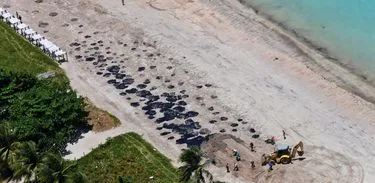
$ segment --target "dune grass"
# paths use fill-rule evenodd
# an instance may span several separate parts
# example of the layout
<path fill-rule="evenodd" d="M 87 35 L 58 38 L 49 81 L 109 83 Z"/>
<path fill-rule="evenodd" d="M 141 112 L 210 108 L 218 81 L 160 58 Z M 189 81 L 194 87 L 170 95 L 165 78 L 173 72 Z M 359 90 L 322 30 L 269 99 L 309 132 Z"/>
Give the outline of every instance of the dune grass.
<path fill-rule="evenodd" d="M 97 107 L 87 98 L 85 98 L 85 109 L 88 113 L 88 115 L 87 122 L 92 126 L 92 130 L 95 132 L 100 132 L 108 130 L 116 127 L 120 125 L 121 123 L 119 119 L 115 116 L 108 112 L 101 109 Z"/>
<path fill-rule="evenodd" d="M 64 74 L 63 70 L 59 68 L 58 64 L 53 60 L 47 56 L 39 49 L 31 44 L 25 39 L 17 33 L 9 26 L 5 22 L 0 21 L 0 68 L 6 71 L 26 73 L 36 76 L 38 74 L 48 71 L 55 71 L 58 76 L 52 79 L 61 83 L 68 83 L 68 80 Z"/>
<path fill-rule="evenodd" d="M 178 177 L 177 170 L 173 167 L 168 159 L 156 150 L 139 135 L 132 133 L 128 133 L 113 138 L 109 140 L 104 144 L 100 146 L 82 158 L 78 160 L 79 169 L 88 177 L 89 182 L 113 183 L 117 183 L 119 175 L 125 179 L 129 179 L 133 182 L 143 183 L 148 182 L 167 183 L 178 182 Z M 153 176 L 152 180 L 149 179 Z"/>

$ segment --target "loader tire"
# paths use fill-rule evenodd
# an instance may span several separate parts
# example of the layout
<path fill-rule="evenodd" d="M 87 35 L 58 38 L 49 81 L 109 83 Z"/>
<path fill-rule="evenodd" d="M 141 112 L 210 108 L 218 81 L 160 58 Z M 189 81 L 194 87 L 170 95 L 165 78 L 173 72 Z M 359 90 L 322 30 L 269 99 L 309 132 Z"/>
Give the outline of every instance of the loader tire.
<path fill-rule="evenodd" d="M 284 164 L 288 164 L 292 161 L 291 160 L 290 158 L 283 157 L 285 158 L 281 158 L 280 161 L 280 163 Z"/>

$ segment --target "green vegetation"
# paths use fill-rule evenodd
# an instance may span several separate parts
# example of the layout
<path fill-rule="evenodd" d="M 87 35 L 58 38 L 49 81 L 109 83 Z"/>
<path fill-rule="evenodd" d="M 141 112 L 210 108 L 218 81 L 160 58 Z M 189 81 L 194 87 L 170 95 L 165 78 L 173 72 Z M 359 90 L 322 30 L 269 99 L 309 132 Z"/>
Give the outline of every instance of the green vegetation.
<path fill-rule="evenodd" d="M 80 134 L 81 127 L 85 127 L 84 121 L 86 117 L 83 99 L 70 89 L 68 81 L 63 72 L 54 61 L 46 56 L 38 49 L 30 44 L 4 23 L 0 21 L 0 175 L 2 180 L 18 180 L 23 179 L 27 182 L 56 182 L 60 183 L 71 182 L 85 182 L 85 177 L 78 172 L 76 162 L 63 160 L 60 154 L 64 150 L 67 143 L 76 139 Z M 36 79 L 36 75 L 48 71 L 53 71 L 57 73 L 57 77 L 40 81 Z"/>
<path fill-rule="evenodd" d="M 88 112 L 87 123 L 92 126 L 92 131 L 96 132 L 100 132 L 111 129 L 120 125 L 121 124 L 120 120 L 108 112 L 96 107 L 88 98 L 85 98 L 84 103 L 85 101 L 85 110 Z"/>
<path fill-rule="evenodd" d="M 179 170 L 180 180 L 182 182 L 187 182 L 191 180 L 194 182 L 200 183 L 204 183 L 206 178 L 208 178 L 211 183 L 213 176 L 206 170 L 203 168 L 207 165 L 208 161 L 204 162 L 202 160 L 202 155 L 203 155 L 201 151 L 198 147 L 193 147 L 191 148 L 183 151 L 180 156 L 179 159 L 184 165 L 180 167 L 179 166 L 178 172 Z"/>
<path fill-rule="evenodd" d="M 78 97 L 76 93 L 69 91 L 69 88 L 47 80 L 38 81 L 35 77 L 28 75 L 6 72 L 0 70 L 0 125 L 7 124 L 8 127 L 17 131 L 16 141 L 33 140 L 42 151 L 49 149 L 57 150 L 62 152 L 67 143 L 77 138 L 76 135 L 81 127 L 83 127 L 86 114 L 84 110 L 84 103 L 82 98 Z"/>
<path fill-rule="evenodd" d="M 0 70 L 0 169 L 1 177 L 4 179 L 18 180 L 24 177 L 27 181 L 42 182 L 55 182 L 69 182 L 72 180 L 85 180 L 77 173 L 74 162 L 63 161 L 59 152 L 63 152 L 67 143 L 76 139 L 80 135 L 79 131 L 84 125 L 85 115 L 83 98 L 77 97 L 76 93 L 69 91 L 69 88 L 51 80 L 44 80 L 40 81 L 31 75 L 7 72 Z"/>
<path fill-rule="evenodd" d="M 112 120 L 115 126 L 117 126 L 121 124 L 120 120 L 116 117 L 110 113 L 106 111 L 106 114 L 111 117 Z"/>
<path fill-rule="evenodd" d="M 60 183 L 77 182 L 86 182 L 86 177 L 78 171 L 76 162 L 63 160 L 59 153 L 43 152 L 38 149 L 35 142 L 31 141 L 15 141 L 17 135 L 17 131 L 10 128 L 3 123 L 0 127 L 0 158 L 1 178 L 11 180 L 23 180 L 26 182 L 45 183 L 54 182 Z"/>
<path fill-rule="evenodd" d="M 109 140 L 104 144 L 100 146 L 82 158 L 78 160 L 78 165 L 81 172 L 85 173 L 90 183 L 98 182 L 103 183 L 108 182 L 113 183 L 121 182 L 118 180 L 122 178 L 122 182 L 155 182 L 166 183 L 178 182 L 178 175 L 176 169 L 173 167 L 168 159 L 158 152 L 140 136 L 134 133 L 128 133 L 123 135 L 115 137 Z M 149 181 L 151 176 L 153 176 L 153 180 Z"/>
<path fill-rule="evenodd" d="M 47 183 L 122 182 L 158 182 L 163 183 L 178 182 L 178 171 L 173 167 L 168 159 L 154 149 L 150 144 L 146 142 L 137 134 L 130 133 L 113 138 L 84 157 L 77 161 L 67 161 L 62 158 L 60 153 L 63 152 L 67 143 L 76 140 L 82 130 L 86 128 L 87 114 L 84 100 L 71 90 L 68 84 L 69 82 L 63 72 L 54 61 L 46 56 L 38 49 L 30 44 L 4 23 L 0 21 L 0 176 L 1 180 L 17 180 L 24 179 L 25 182 Z M 108 124 L 119 123 L 118 119 L 106 112 L 95 109 L 96 113 L 92 113 L 93 118 L 99 116 L 105 119 L 104 114 L 110 118 Z M 56 77 L 49 79 L 37 80 L 36 75 L 48 71 L 53 71 L 57 73 Z M 105 127 L 111 126 L 101 120 L 101 125 Z"/>
<path fill-rule="evenodd" d="M 68 84 L 68 80 L 61 69 L 59 68 L 57 63 L 50 58 L 46 56 L 43 52 L 32 45 L 19 35 L 11 28 L 6 24 L 0 20 L 0 68 L 6 71 L 10 71 L 15 72 L 29 74 L 35 76 L 38 74 L 48 71 L 52 71 L 56 72 L 57 78 L 51 79 L 57 82 L 65 84 Z"/>

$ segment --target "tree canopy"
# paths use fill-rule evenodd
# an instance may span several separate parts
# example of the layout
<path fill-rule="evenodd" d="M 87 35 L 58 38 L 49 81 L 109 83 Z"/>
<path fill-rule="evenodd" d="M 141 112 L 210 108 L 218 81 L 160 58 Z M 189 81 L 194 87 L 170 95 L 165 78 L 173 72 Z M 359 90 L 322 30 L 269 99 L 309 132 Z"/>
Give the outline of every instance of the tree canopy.
<path fill-rule="evenodd" d="M 0 125 L 7 123 L 11 129 L 17 129 L 18 133 L 18 139 L 26 139 L 35 141 L 38 147 L 44 151 L 52 147 L 56 150 L 62 151 L 67 143 L 75 139 L 79 129 L 85 125 L 83 122 L 87 114 L 84 110 L 84 103 L 83 98 L 77 96 L 77 94 L 68 88 L 57 83 L 46 80 L 39 81 L 34 76 L 0 71 L 0 114 L 2 118 L 0 120 Z"/>
<path fill-rule="evenodd" d="M 205 167 L 207 162 L 203 162 L 202 157 L 203 155 L 201 151 L 198 147 L 193 147 L 183 151 L 180 155 L 179 159 L 179 161 L 185 164 L 179 168 L 180 178 L 180 182 L 188 182 L 192 179 L 193 181 L 198 183 L 202 183 L 206 182 L 206 178 L 208 178 L 210 183 L 212 180 L 212 174 L 203 168 Z"/>
<path fill-rule="evenodd" d="M 7 182 L 10 180 L 22 180 L 22 182 L 33 182 L 37 183 L 42 182 L 60 183 L 67 182 L 84 182 L 84 177 L 79 174 L 75 166 L 75 162 L 63 160 L 60 152 L 62 152 L 68 142 L 76 140 L 80 135 L 81 127 L 87 123 L 81 123 L 85 120 L 84 104 L 82 98 L 78 97 L 75 92 L 69 90 L 69 81 L 63 71 L 55 62 L 36 47 L 32 45 L 5 23 L 0 21 L 0 117 L 0 182 Z M 38 80 L 35 76 L 46 71 L 52 71 L 56 73 L 56 77 L 42 80 Z"/>
<path fill-rule="evenodd" d="M 0 69 L 0 169 L 1 176 L 6 179 L 19 180 L 23 179 L 27 181 L 40 182 L 68 182 L 75 182 L 71 180 L 82 180 L 78 182 L 84 182 L 84 176 L 76 172 L 76 163 L 63 160 L 60 153 L 64 151 L 67 143 L 76 140 L 80 135 L 80 129 L 86 126 L 85 119 L 87 115 L 84 109 L 84 99 L 80 97 L 66 85 L 50 80 L 39 80 L 34 76 L 26 74 L 7 72 Z"/>

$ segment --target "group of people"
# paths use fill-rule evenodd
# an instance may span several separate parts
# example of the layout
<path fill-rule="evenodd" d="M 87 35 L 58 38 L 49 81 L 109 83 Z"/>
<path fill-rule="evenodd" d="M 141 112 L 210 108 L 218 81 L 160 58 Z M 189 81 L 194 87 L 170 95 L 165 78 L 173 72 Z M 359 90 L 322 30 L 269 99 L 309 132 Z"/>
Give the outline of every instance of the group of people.
<path fill-rule="evenodd" d="M 235 149 L 233 149 L 232 151 L 233 153 L 233 157 L 234 155 L 236 159 L 236 163 L 235 161 L 233 171 L 239 171 L 238 162 L 241 161 L 241 157 L 239 152 Z M 273 170 L 273 166 L 275 163 L 274 161 L 270 161 L 266 164 L 269 166 L 268 171 L 272 171 Z M 252 152 L 256 152 L 255 147 L 252 141 L 250 144 L 250 148 Z M 231 172 L 230 171 L 229 163 L 227 163 L 226 166 L 227 173 Z M 255 169 L 255 162 L 253 161 L 251 161 L 251 168 L 254 169 Z M 286 133 L 283 129 L 282 132 L 284 140 L 286 140 Z M 270 139 L 274 144 L 276 140 L 274 136 L 271 137 L 273 138 Z"/>
<path fill-rule="evenodd" d="M 233 171 L 239 171 L 239 169 L 238 162 L 241 161 L 241 156 L 239 152 L 237 151 L 239 150 L 233 149 L 232 151 L 233 153 L 234 158 L 235 156 L 236 162 L 235 161 L 234 165 Z M 255 148 L 253 143 L 251 141 L 250 145 L 251 151 L 254 152 L 255 152 Z M 253 161 L 249 162 L 251 163 L 251 168 L 254 169 L 255 169 L 255 162 Z M 229 174 L 230 170 L 229 163 L 226 164 L 226 169 Z"/>

